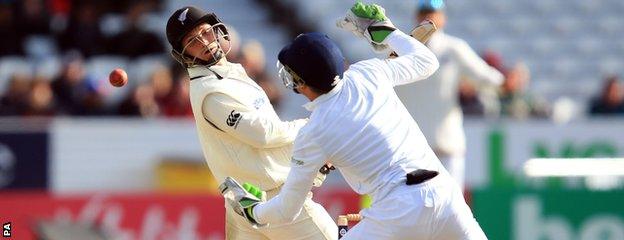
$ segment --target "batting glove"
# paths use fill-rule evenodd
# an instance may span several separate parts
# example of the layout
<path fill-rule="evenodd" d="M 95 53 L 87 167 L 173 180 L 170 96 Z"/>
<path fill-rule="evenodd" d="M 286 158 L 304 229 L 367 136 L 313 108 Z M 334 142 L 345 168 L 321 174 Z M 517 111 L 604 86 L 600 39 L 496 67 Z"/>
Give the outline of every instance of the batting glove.
<path fill-rule="evenodd" d="M 238 214 L 243 217 L 255 228 L 266 226 L 268 224 L 261 224 L 254 218 L 253 208 L 261 202 L 266 201 L 266 193 L 259 188 L 249 183 L 245 183 L 241 186 L 236 180 L 228 176 L 223 183 L 219 187 L 221 193 L 232 209 Z"/>
<path fill-rule="evenodd" d="M 347 13 L 345 17 L 337 21 L 337 26 L 353 33 L 358 37 L 364 37 L 369 41 L 376 52 L 384 52 L 388 47 L 384 40 L 397 28 L 392 23 L 385 15 L 385 11 L 381 6 L 374 4 L 364 4 L 358 1 L 353 6 Z"/>

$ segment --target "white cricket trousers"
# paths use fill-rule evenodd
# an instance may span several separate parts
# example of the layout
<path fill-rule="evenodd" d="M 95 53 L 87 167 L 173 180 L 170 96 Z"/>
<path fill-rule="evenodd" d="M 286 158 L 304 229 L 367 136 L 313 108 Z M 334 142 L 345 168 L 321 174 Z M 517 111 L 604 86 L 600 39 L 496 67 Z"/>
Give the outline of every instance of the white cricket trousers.
<path fill-rule="evenodd" d="M 408 186 L 404 184 L 398 185 L 387 195 L 379 200 L 373 200 L 371 207 L 360 212 L 364 219 L 353 227 L 342 239 L 347 240 L 430 240 L 482 240 L 487 238 L 475 219 L 462 194 L 457 186 L 445 171 L 430 181 L 421 184 Z"/>
<path fill-rule="evenodd" d="M 336 224 L 331 217 L 323 207 L 311 200 L 311 193 L 304 203 L 303 209 L 298 217 L 292 223 L 286 224 L 270 225 L 266 227 L 255 229 L 242 217 L 237 214 L 226 205 L 226 239 L 232 240 L 316 240 L 337 239 L 338 233 Z M 279 191 L 281 187 L 273 190 L 267 191 L 267 198 L 273 198 Z"/>
<path fill-rule="evenodd" d="M 438 158 L 440 159 L 440 161 L 445 168 L 455 180 L 457 182 L 459 186 L 462 193 L 465 187 L 465 157 L 461 156 L 462 157 L 450 156 L 442 156 Z"/>

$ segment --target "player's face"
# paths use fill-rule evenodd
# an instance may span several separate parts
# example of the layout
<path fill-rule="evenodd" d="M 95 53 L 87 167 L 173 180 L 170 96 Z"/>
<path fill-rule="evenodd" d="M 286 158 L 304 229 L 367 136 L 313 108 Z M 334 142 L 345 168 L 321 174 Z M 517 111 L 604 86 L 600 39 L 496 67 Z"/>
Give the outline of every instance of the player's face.
<path fill-rule="evenodd" d="M 193 29 L 190 33 L 186 35 L 182 42 L 183 44 L 183 54 L 189 55 L 202 60 L 207 61 L 211 61 L 216 53 L 221 50 L 218 41 L 216 31 L 218 30 L 209 24 L 205 23 L 199 25 Z"/>
<path fill-rule="evenodd" d="M 436 11 L 431 13 L 425 14 L 419 14 L 417 17 L 417 23 L 419 23 L 427 19 L 433 21 L 437 28 L 440 29 L 444 28 L 446 21 L 446 16 L 444 12 L 442 11 Z"/>

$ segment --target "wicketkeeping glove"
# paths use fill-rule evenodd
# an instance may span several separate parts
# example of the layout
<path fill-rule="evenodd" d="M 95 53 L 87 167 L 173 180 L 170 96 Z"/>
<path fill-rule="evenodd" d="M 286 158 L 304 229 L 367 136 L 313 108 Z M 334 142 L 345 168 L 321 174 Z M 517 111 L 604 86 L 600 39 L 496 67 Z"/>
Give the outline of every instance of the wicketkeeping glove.
<path fill-rule="evenodd" d="M 337 21 L 337 27 L 353 32 L 357 36 L 366 38 L 371 44 L 374 50 L 378 52 L 384 52 L 388 47 L 384 41 L 396 28 L 392 23 L 385 15 L 385 10 L 377 4 L 364 4 L 358 1 L 353 6 L 347 13 L 345 17 Z"/>
<path fill-rule="evenodd" d="M 249 183 L 245 183 L 241 186 L 236 180 L 228 176 L 223 183 L 219 187 L 220 192 L 224 197 L 226 201 L 236 213 L 243 217 L 255 228 L 266 226 L 268 224 L 260 224 L 255 218 L 253 212 L 253 208 L 261 202 L 266 201 L 266 193 L 257 187 Z"/>

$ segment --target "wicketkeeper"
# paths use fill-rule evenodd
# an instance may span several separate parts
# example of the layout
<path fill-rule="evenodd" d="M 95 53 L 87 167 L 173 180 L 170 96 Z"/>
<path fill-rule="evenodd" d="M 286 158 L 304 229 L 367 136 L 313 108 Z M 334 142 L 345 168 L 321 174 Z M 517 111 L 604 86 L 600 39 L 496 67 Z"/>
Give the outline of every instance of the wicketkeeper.
<path fill-rule="evenodd" d="M 292 169 L 278 196 L 266 202 L 261 200 L 262 191 L 249 184 L 241 187 L 233 178 L 228 178 L 222 188 L 228 202 L 246 220 L 259 227 L 292 222 L 304 209 L 305 198 L 311 187 L 317 171 L 326 161 L 333 163 L 342 174 L 354 191 L 360 194 L 369 194 L 372 198 L 372 206 L 359 212 L 364 218 L 343 239 L 487 239 L 467 206 L 458 186 L 439 162 L 420 130 L 395 93 L 393 87 L 427 78 L 435 72 L 439 64 L 433 53 L 421 43 L 396 29 L 379 6 L 356 3 L 338 25 L 371 43 L 376 51 L 396 51 L 398 58 L 384 60 L 372 59 L 358 62 L 352 65 L 345 71 L 341 51 L 327 36 L 319 33 L 302 34 L 279 52 L 279 73 L 286 86 L 305 96 L 312 101 L 303 106 L 312 112 L 309 123 L 300 130 L 294 143 Z"/>

